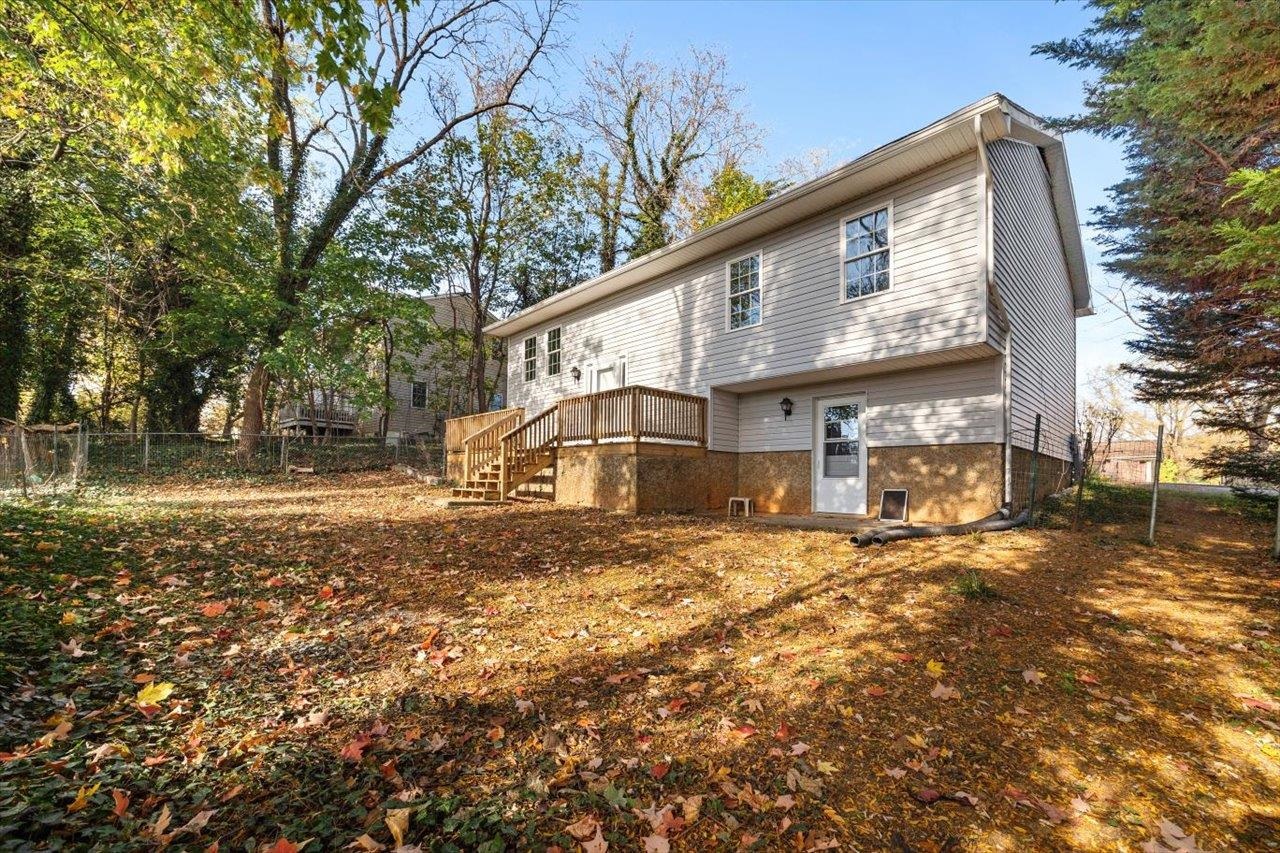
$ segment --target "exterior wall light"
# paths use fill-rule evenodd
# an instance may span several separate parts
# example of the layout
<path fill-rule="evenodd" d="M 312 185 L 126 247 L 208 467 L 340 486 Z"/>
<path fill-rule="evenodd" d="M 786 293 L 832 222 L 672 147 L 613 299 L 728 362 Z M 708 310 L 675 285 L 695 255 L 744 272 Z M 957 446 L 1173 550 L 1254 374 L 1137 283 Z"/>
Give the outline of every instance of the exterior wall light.
<path fill-rule="evenodd" d="M 784 420 L 789 419 L 793 411 L 793 401 L 788 397 L 784 397 L 780 402 L 780 407 L 784 416 Z"/>
<path fill-rule="evenodd" d="M 571 368 L 570 374 L 575 382 L 580 381 L 581 377 L 581 370 L 576 366 Z"/>

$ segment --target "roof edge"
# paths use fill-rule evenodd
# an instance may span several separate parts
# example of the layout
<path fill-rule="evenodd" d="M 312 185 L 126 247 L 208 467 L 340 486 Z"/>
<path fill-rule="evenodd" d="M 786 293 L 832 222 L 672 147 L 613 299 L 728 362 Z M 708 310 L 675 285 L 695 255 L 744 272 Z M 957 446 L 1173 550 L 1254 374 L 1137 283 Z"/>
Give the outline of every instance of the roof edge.
<path fill-rule="evenodd" d="M 716 225 L 693 234 L 550 297 L 485 327 L 485 333 L 500 337 L 512 335 L 651 278 L 645 270 L 660 259 L 677 258 L 681 267 L 714 254 L 721 249 L 705 249 L 707 243 L 760 217 L 768 215 L 923 144 L 938 135 L 972 123 L 975 117 L 983 118 L 983 139 L 988 142 L 1007 136 L 1030 135 L 1052 145 L 1060 161 L 1061 181 L 1055 174 L 1055 204 L 1077 310 L 1092 311 L 1082 245 L 1061 135 L 1050 129 L 1038 118 L 996 91 L 920 129 L 882 145 L 818 177 L 791 188 Z"/>

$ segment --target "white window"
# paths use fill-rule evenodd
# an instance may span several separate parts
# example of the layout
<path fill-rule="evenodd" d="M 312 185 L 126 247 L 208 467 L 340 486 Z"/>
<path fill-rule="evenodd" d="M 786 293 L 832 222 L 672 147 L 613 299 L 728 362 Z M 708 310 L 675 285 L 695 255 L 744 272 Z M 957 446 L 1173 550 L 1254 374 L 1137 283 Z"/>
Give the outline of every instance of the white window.
<path fill-rule="evenodd" d="M 559 375 L 561 368 L 561 328 L 549 329 L 546 336 L 547 368 L 547 376 Z"/>
<path fill-rule="evenodd" d="M 537 377 L 537 341 L 536 337 L 531 337 L 524 340 L 523 355 L 524 377 L 524 381 L 534 381 Z"/>
<path fill-rule="evenodd" d="M 891 210 L 889 205 L 849 219 L 843 223 L 843 271 L 842 300 L 846 301 L 886 291 L 890 288 L 891 280 L 890 228 Z"/>
<path fill-rule="evenodd" d="M 761 256 L 757 253 L 728 263 L 728 328 L 732 330 L 757 325 L 761 323 L 761 287 L 760 276 Z"/>
<path fill-rule="evenodd" d="M 414 409 L 423 409 L 427 407 L 428 387 L 426 382 L 414 381 L 412 384 L 412 397 L 411 404 Z"/>

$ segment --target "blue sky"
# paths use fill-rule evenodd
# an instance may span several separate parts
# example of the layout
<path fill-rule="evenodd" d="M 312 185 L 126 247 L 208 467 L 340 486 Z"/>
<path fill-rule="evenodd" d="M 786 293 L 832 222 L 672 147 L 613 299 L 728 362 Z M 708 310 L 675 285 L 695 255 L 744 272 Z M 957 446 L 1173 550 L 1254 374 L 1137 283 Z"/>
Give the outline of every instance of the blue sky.
<path fill-rule="evenodd" d="M 587 0 L 575 9 L 575 21 L 566 27 L 566 62 L 575 64 L 631 36 L 636 55 L 662 59 L 683 55 L 691 44 L 715 46 L 727 55 L 731 77 L 745 86 L 750 119 L 767 130 L 762 164 L 772 164 L 814 149 L 829 149 L 832 166 L 920 127 L 994 91 L 1000 91 L 1029 110 L 1042 115 L 1065 115 L 1081 109 L 1083 73 L 1029 53 L 1035 43 L 1079 33 L 1091 16 L 1077 3 L 1019 2 L 635 2 Z M 1126 358 L 1122 342 L 1132 335 L 1132 325 L 1102 297 L 1110 288 L 1108 276 L 1096 265 L 1100 254 L 1087 225 L 1085 235 L 1098 316 L 1079 321 L 1079 375 Z M 1123 176 L 1121 149 L 1116 143 L 1074 133 L 1066 141 L 1077 202 L 1083 220 L 1092 219 L 1089 209 L 1105 201 L 1105 189 Z"/>

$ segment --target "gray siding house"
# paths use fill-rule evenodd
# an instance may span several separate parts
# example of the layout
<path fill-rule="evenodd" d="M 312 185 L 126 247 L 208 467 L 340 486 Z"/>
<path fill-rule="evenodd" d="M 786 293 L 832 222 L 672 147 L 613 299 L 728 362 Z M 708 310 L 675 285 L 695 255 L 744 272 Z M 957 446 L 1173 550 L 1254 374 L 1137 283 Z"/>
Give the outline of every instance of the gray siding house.
<path fill-rule="evenodd" d="M 435 440 L 442 436 L 444 420 L 452 413 L 469 411 L 474 405 L 460 385 L 468 364 L 456 361 L 447 348 L 431 345 L 417 352 L 400 353 L 412 366 L 411 372 L 393 374 L 390 383 L 392 404 L 386 433 L 409 438 Z M 376 434 L 382 412 L 358 412 L 340 391 L 330 403 L 320 398 L 314 407 L 307 401 L 289 401 L 280 407 L 276 422 L 282 431 L 304 434 L 320 434 L 328 432 L 338 435 Z M 457 293 L 424 298 L 433 310 L 432 322 L 443 333 L 468 333 L 475 313 L 471 300 Z M 499 407 L 505 404 L 505 373 L 501 359 L 490 359 L 486 365 L 486 379 L 496 385 L 494 404 Z"/>
<path fill-rule="evenodd" d="M 758 512 L 876 514 L 881 488 L 908 488 L 913 518 L 946 521 L 980 518 L 1011 499 L 1014 460 L 1031 448 L 1031 428 L 1038 413 L 1051 440 L 1041 445 L 1045 460 L 1070 460 L 1075 416 L 1076 319 L 1093 312 L 1063 139 L 1037 118 L 997 93 L 721 223 L 543 301 L 487 328 L 507 343 L 509 401 L 521 421 L 558 409 L 556 435 L 543 445 L 557 500 L 627 509 L 697 509 L 721 506 L 729 495 L 751 496 Z M 632 412 L 626 429 L 597 425 L 588 432 L 565 429 L 566 406 L 586 406 L 573 400 L 633 387 L 688 395 L 702 433 L 648 425 L 643 392 L 634 391 Z M 623 465 L 616 444 L 630 436 L 633 461 Z M 676 454 L 679 443 L 702 449 Z"/>

